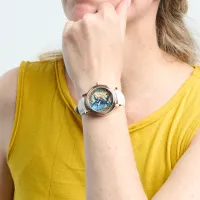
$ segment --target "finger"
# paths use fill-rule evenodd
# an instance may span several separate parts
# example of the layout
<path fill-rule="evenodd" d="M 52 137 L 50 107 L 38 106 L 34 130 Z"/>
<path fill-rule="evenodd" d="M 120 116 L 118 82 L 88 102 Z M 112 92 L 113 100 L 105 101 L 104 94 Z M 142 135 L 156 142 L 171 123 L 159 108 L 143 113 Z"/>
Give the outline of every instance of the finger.
<path fill-rule="evenodd" d="M 65 25 L 64 31 L 67 32 L 70 30 L 74 22 L 72 21 L 68 21 Z"/>
<path fill-rule="evenodd" d="M 71 29 L 72 31 L 72 27 L 74 22 L 73 21 L 69 21 L 65 24 L 64 28 L 62 38 L 63 36 L 63 41 L 64 43 L 68 40 L 69 36 L 72 32 Z"/>
<path fill-rule="evenodd" d="M 120 25 L 122 36 L 123 39 L 125 34 L 126 29 L 127 17 L 128 9 L 131 3 L 131 0 L 121 0 L 121 2 L 117 5 L 116 9 L 115 9 L 119 17 L 120 23 Z"/>
<path fill-rule="evenodd" d="M 106 2 L 104 3 L 100 3 L 97 8 L 97 13 L 103 16 L 105 16 L 109 14 L 110 16 L 112 12 L 115 13 L 116 13 L 114 6 L 110 3 Z"/>

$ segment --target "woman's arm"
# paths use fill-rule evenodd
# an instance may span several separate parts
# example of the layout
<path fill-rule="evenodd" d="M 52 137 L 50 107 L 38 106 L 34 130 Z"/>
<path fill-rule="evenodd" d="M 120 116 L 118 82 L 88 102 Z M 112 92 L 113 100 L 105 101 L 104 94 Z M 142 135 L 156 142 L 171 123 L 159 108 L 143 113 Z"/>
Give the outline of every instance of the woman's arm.
<path fill-rule="evenodd" d="M 132 147 L 131 141 L 129 135 L 125 112 L 125 107 L 119 107 L 108 115 L 103 117 L 94 117 L 87 115 L 83 116 L 84 138 L 85 148 L 86 166 L 87 196 L 86 200 L 143 200 L 147 199 L 144 193 L 140 178 L 137 170 Z"/>
<path fill-rule="evenodd" d="M 75 22 L 70 21 L 65 27 L 63 34 L 63 50 L 65 63 L 69 77 L 70 77 L 76 90 L 77 95 L 80 96 L 86 92 L 97 83 L 104 84 L 111 88 L 118 87 L 120 91 L 121 86 L 120 82 L 123 64 L 123 43 L 126 27 L 128 5 L 130 5 L 130 0 L 123 0 L 115 7 L 109 3 L 100 3 L 97 10 L 94 14 L 88 13 L 84 15 L 83 19 Z M 146 199 L 135 163 L 133 151 L 128 131 L 125 112 L 125 108 L 119 107 L 106 116 L 102 117 L 94 117 L 87 115 L 83 116 L 83 123 L 85 146 L 86 164 L 87 200 L 146 200 Z"/>
<path fill-rule="evenodd" d="M 124 109 L 125 108 L 119 108 L 109 115 L 102 118 L 96 118 L 88 116 L 83 116 L 86 163 L 87 189 L 87 200 L 91 200 L 95 199 L 102 200 L 140 200 L 147 199 L 143 191 L 136 166 L 128 132 Z M 188 149 L 177 164 L 166 182 L 152 199 L 153 200 L 200 200 L 200 130 L 199 130 L 193 140 L 193 141 Z"/>
<path fill-rule="evenodd" d="M 198 130 L 189 148 L 176 165 L 174 169 L 166 182 L 153 198 L 153 200 L 199 200 L 200 198 L 200 130 Z"/>
<path fill-rule="evenodd" d="M 7 163 L 7 152 L 12 130 L 15 108 L 16 91 L 17 83 L 18 69 L 13 69 L 1 77 L 0 78 L 0 199 L 5 200 L 11 200 L 13 199 L 13 195 L 14 187 L 12 178 Z"/>

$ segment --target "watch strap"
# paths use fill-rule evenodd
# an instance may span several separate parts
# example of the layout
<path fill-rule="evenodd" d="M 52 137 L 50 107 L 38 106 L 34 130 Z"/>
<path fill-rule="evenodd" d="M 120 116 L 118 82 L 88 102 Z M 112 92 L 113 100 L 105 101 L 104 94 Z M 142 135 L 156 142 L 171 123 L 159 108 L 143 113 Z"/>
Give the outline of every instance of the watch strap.
<path fill-rule="evenodd" d="M 82 115 L 87 113 L 89 111 L 86 109 L 85 102 L 85 97 L 83 97 L 85 96 L 81 97 L 81 99 L 80 99 L 76 108 L 76 110 L 78 113 L 78 114 L 82 116 Z"/>
<path fill-rule="evenodd" d="M 117 102 L 118 100 L 117 106 L 125 106 L 125 98 L 122 92 L 116 89 L 115 88 L 115 92 L 117 97 Z"/>

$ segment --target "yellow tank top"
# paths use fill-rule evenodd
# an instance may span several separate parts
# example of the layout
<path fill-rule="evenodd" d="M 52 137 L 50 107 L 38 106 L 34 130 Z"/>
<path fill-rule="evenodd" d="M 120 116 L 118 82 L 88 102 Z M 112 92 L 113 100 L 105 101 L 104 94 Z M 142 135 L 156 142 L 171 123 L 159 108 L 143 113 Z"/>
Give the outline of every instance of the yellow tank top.
<path fill-rule="evenodd" d="M 53 61 L 21 62 L 18 84 L 16 110 L 13 132 L 8 153 L 8 163 L 14 182 L 15 187 L 14 200 L 85 200 L 85 168 L 83 139 L 81 118 L 74 111 L 75 105 L 66 84 L 63 59 Z M 149 199 L 157 192 L 166 180 L 177 162 L 188 147 L 194 134 L 200 125 L 200 67 L 195 67 L 193 73 L 177 92 L 166 104 L 146 118 L 134 124 L 129 126 L 129 130 L 138 169 L 144 189 Z"/>

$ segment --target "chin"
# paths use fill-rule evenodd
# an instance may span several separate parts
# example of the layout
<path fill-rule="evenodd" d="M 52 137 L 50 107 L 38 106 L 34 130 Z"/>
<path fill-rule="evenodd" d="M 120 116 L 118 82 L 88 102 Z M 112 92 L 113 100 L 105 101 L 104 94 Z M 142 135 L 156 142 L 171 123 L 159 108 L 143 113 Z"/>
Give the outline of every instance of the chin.
<path fill-rule="evenodd" d="M 68 13 L 67 18 L 72 21 L 77 21 L 83 18 L 84 15 L 88 13 L 94 13 L 92 14 L 96 13 L 97 9 L 99 3 L 107 2 L 108 1 L 103 1 L 99 2 L 95 1 L 87 2 L 80 1 L 82 2 L 77 2 L 69 9 L 67 13 Z M 115 3 L 116 5 L 113 6 L 116 6 L 117 5 L 117 2 Z M 113 4 L 113 2 L 109 2 L 111 3 Z"/>

